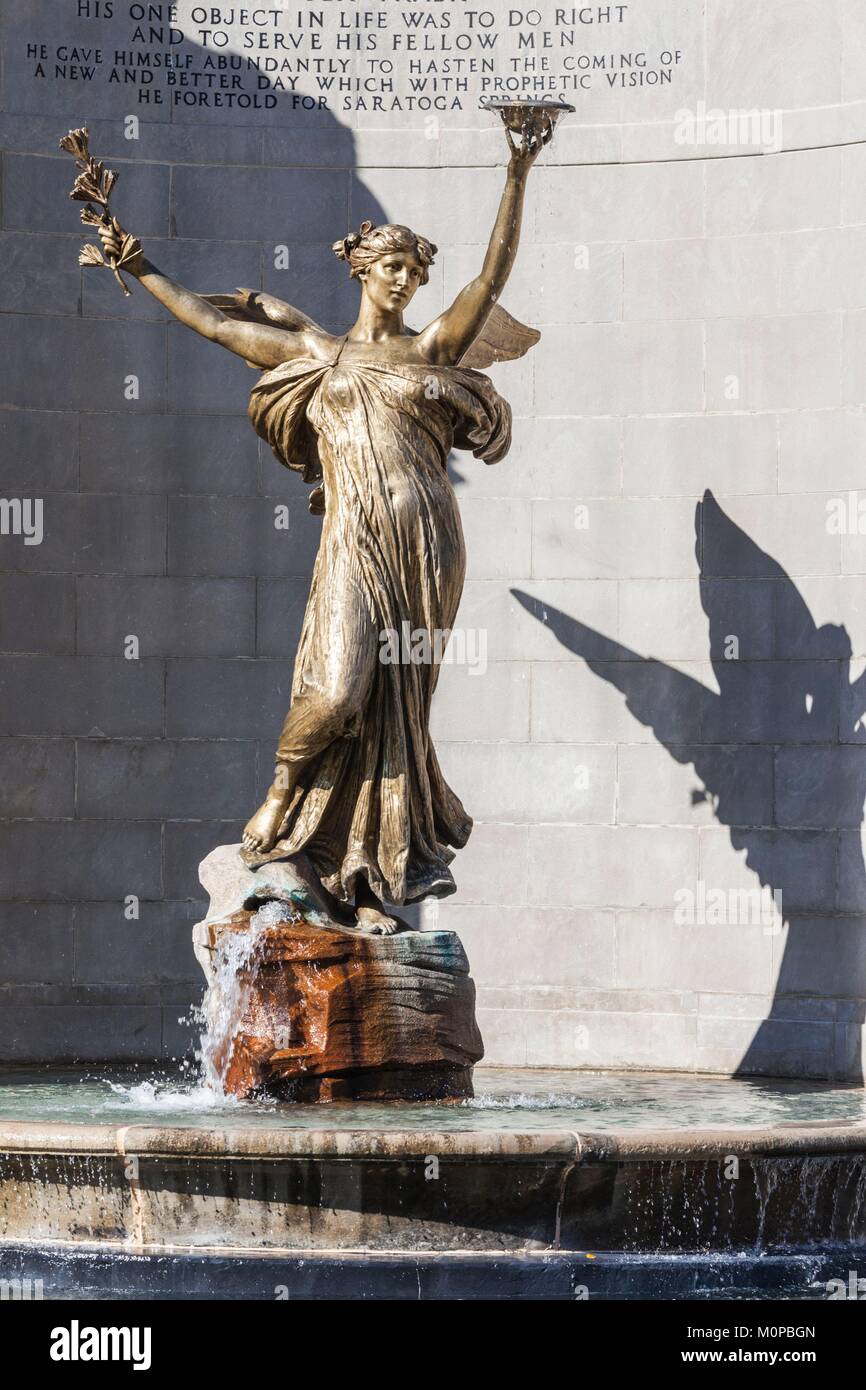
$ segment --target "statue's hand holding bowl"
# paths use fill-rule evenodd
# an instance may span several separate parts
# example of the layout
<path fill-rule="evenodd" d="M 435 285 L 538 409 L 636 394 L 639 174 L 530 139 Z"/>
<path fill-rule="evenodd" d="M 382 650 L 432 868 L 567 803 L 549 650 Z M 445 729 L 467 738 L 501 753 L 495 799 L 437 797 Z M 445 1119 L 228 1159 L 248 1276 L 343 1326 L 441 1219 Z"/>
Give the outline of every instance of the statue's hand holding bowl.
<path fill-rule="evenodd" d="M 511 155 L 509 170 L 513 175 L 524 177 L 543 148 L 551 141 L 558 121 L 564 113 L 573 112 L 575 108 L 563 100 L 526 101 L 496 98 L 485 95 L 480 100 L 481 108 L 498 114 L 503 123 Z"/>
<path fill-rule="evenodd" d="M 509 125 L 504 126 L 511 153 L 510 165 L 516 171 L 528 171 L 541 151 L 552 139 L 554 131 L 554 123 L 549 114 L 542 113 L 539 120 L 524 124 L 519 132 L 517 140 Z"/>

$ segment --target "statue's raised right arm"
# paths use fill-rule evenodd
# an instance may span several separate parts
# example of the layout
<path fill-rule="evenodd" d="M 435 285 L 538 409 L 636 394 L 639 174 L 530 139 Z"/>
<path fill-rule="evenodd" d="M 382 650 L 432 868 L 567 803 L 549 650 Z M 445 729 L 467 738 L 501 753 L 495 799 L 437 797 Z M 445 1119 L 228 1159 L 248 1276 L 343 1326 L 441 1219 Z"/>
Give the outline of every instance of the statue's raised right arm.
<path fill-rule="evenodd" d="M 511 151 L 505 186 L 480 274 L 462 289 L 450 307 L 420 332 L 415 345 L 430 362 L 440 366 L 458 364 L 482 330 L 510 274 L 518 248 L 527 175 L 539 152 L 552 136 L 554 126 L 550 122 L 538 138 L 514 140 L 510 131 L 506 131 Z"/>

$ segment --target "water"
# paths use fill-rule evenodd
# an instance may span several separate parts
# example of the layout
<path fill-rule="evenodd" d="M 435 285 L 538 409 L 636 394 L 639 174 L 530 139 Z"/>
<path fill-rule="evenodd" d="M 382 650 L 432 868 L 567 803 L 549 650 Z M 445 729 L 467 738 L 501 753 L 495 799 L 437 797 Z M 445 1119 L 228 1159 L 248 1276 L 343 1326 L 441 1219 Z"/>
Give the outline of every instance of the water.
<path fill-rule="evenodd" d="M 269 900 L 251 917 L 246 930 L 221 933 L 219 945 L 212 958 L 213 977 L 202 1001 L 199 1018 L 202 1028 L 200 1054 L 204 1087 L 222 1095 L 232 1053 L 232 1045 L 249 1001 L 253 968 L 265 930 L 281 923 L 301 920 L 291 904 Z M 285 1036 L 273 1039 L 277 1047 L 289 1046 L 291 1040 L 287 1031 Z"/>
<path fill-rule="evenodd" d="M 858 1155 L 805 1155 L 745 1162 L 741 1182 L 725 1182 L 712 1160 L 688 1160 L 683 1157 L 622 1165 L 609 1192 L 591 1185 L 572 1197 L 571 1216 L 616 1236 L 609 1251 L 595 1241 L 592 1262 L 576 1249 L 489 1252 L 445 1250 L 432 1259 L 423 1251 L 291 1255 L 290 1251 L 248 1253 L 166 1249 L 164 1253 L 0 1241 L 0 1278 L 42 1279 L 51 1299 L 273 1299 L 275 1284 L 291 1289 L 291 1298 L 367 1299 L 468 1298 L 570 1299 L 585 1285 L 592 1300 L 694 1299 L 825 1300 L 830 1281 L 866 1267 L 863 1219 L 866 1169 Z M 593 1133 L 852 1124 L 866 1120 L 866 1094 L 862 1088 L 808 1082 L 568 1070 L 476 1068 L 476 1098 L 461 1102 L 292 1104 L 270 1100 L 239 1101 L 207 1085 L 194 1063 L 156 1070 L 151 1067 L 75 1069 L 32 1067 L 0 1068 L 0 1120 L 241 1129 L 562 1131 Z M 359 1178 L 348 1172 L 339 1191 L 357 1195 Z M 368 1187 L 367 1202 L 374 1215 L 385 1198 Z M 34 1178 L 41 1160 L 30 1159 Z"/>
<path fill-rule="evenodd" d="M 862 1087 L 795 1081 L 738 1079 L 666 1074 L 590 1072 L 568 1070 L 475 1068 L 475 1099 L 455 1102 L 340 1102 L 306 1105 L 226 1097 L 201 1080 L 193 1063 L 156 1071 L 152 1067 L 81 1070 L 22 1067 L 0 1069 L 0 1119 L 48 1122 L 161 1125 L 208 1128 L 229 1124 L 236 1129 L 298 1128 L 324 1130 L 483 1130 L 604 1132 L 647 1129 L 662 1130 L 863 1122 L 866 1118 L 866 1093 Z"/>
<path fill-rule="evenodd" d="M 290 1290 L 291 1299 L 341 1301 L 495 1300 L 572 1301 L 587 1287 L 590 1302 L 664 1300 L 827 1301 L 829 1280 L 843 1278 L 852 1266 L 866 1270 L 866 1251 L 835 1250 L 786 1257 L 737 1255 L 691 1256 L 597 1254 L 590 1268 L 585 1256 L 555 1252 L 527 1256 L 502 1254 L 486 1257 L 465 1253 L 432 1261 L 421 1256 L 382 1254 L 361 1262 L 357 1256 L 296 1257 L 290 1254 L 226 1255 L 168 1252 L 159 1256 L 131 1252 L 0 1246 L 0 1278 L 43 1284 L 45 1299 L 89 1302 L 128 1300 L 236 1301 L 240 1299 L 273 1302 L 277 1284 Z"/>

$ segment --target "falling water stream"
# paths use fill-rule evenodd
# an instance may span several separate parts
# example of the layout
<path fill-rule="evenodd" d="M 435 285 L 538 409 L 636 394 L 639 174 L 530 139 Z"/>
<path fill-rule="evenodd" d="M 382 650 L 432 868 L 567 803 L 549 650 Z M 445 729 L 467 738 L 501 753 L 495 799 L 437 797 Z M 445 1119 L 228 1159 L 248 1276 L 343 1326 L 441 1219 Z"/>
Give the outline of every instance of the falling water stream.
<path fill-rule="evenodd" d="M 266 902 L 252 916 L 246 929 L 242 931 L 221 933 L 220 945 L 212 957 L 212 980 L 204 996 L 199 1015 L 201 1025 L 200 1056 L 203 1088 L 217 1097 L 224 1097 L 225 1078 L 231 1054 L 231 1046 L 244 1013 L 250 990 L 250 970 L 266 930 L 296 916 L 290 904 L 272 900 Z M 287 1046 L 290 1040 L 288 1036 L 275 1040 L 278 1046 Z"/>

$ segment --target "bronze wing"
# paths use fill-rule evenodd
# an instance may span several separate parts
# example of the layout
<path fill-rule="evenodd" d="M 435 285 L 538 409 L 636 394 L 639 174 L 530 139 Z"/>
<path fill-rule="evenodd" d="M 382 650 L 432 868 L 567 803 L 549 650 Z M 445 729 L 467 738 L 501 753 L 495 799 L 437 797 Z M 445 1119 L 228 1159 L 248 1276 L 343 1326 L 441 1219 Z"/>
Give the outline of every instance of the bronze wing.
<path fill-rule="evenodd" d="M 501 305 L 496 304 L 491 310 L 481 331 L 462 357 L 459 366 L 481 370 L 496 362 L 515 359 L 522 356 L 539 341 L 541 335 L 539 331 L 523 324 L 510 315 Z"/>
<path fill-rule="evenodd" d="M 301 310 L 265 292 L 239 287 L 231 294 L 209 294 L 200 296 L 231 318 L 275 326 L 291 331 L 299 331 L 303 329 L 312 329 L 324 334 L 325 330 Z"/>

